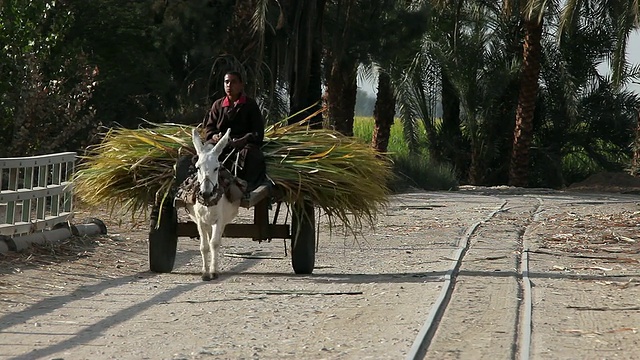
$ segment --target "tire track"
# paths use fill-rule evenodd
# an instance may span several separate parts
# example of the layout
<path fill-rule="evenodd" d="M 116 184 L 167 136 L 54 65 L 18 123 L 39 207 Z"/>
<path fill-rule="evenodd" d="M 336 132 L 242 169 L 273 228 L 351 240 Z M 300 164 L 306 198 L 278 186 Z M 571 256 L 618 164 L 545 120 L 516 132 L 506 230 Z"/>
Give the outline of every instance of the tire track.
<path fill-rule="evenodd" d="M 424 358 L 434 336 L 446 308 L 451 300 L 451 296 L 455 287 L 455 281 L 458 275 L 462 261 L 470 245 L 470 239 L 480 225 L 488 221 L 501 211 L 502 211 L 507 203 L 505 199 L 500 207 L 489 214 L 486 219 L 475 223 L 470 226 L 460 240 L 459 246 L 454 255 L 452 265 L 445 275 L 443 287 L 427 318 L 416 338 L 406 357 L 407 360 L 415 360 Z"/>
<path fill-rule="evenodd" d="M 499 213 L 508 211 L 509 200 L 505 199 L 499 207 L 488 214 L 486 218 L 471 225 L 460 238 L 459 245 L 455 251 L 451 265 L 444 278 L 444 283 L 438 298 L 432 307 L 426 320 L 416 337 L 406 357 L 407 360 L 424 359 L 428 353 L 437 331 L 442 323 L 445 312 L 451 303 L 456 282 L 466 255 L 471 246 L 471 238 L 477 234 L 480 227 L 496 217 Z M 537 204 L 533 207 L 533 214 L 520 227 L 518 231 L 516 254 L 516 262 L 517 266 L 515 275 L 517 284 L 515 304 L 516 315 L 513 325 L 514 333 L 509 358 L 513 359 L 528 360 L 531 345 L 532 315 L 532 294 L 528 268 L 529 264 L 528 250 L 523 242 L 523 238 L 528 228 L 533 222 L 537 221 L 538 215 L 542 210 L 542 198 L 536 197 Z"/>
<path fill-rule="evenodd" d="M 519 239 L 520 249 L 519 263 L 520 279 L 519 283 L 520 287 L 519 292 L 518 313 L 519 313 L 514 342 L 514 350 L 512 354 L 520 360 L 529 360 L 531 348 L 532 324 L 532 314 L 533 310 L 532 297 L 532 284 L 529 275 L 529 245 L 525 242 L 524 237 L 531 224 L 539 221 L 540 212 L 544 211 L 542 198 L 535 197 L 538 203 L 531 218 L 524 227 Z"/>

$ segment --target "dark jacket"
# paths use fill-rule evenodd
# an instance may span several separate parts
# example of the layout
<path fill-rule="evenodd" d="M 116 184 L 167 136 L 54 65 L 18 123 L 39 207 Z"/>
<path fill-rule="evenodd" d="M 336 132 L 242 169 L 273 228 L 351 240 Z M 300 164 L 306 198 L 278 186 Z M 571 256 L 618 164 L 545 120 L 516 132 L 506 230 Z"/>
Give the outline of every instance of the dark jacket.
<path fill-rule="evenodd" d="M 265 123 L 259 108 L 254 99 L 242 95 L 236 104 L 229 104 L 228 100 L 224 97 L 215 101 L 204 123 L 206 141 L 210 140 L 214 134 L 222 134 L 231 129 L 230 137 L 237 146 L 233 146 L 238 152 L 238 157 L 226 157 L 231 151 L 229 147 L 223 153 L 221 158 L 229 158 L 224 165 L 239 177 L 248 183 L 248 191 L 252 190 L 264 181 L 266 172 L 265 160 L 261 148 L 264 138 L 264 129 Z"/>
<path fill-rule="evenodd" d="M 227 129 L 231 128 L 231 139 L 237 139 L 247 137 L 247 143 L 257 145 L 258 147 L 262 146 L 264 135 L 264 128 L 265 124 L 264 119 L 255 100 L 242 94 L 237 104 L 224 105 L 229 101 L 225 101 L 226 97 L 220 98 L 214 102 L 204 124 L 205 132 L 205 140 L 211 139 L 214 134 L 221 134 L 225 133 Z"/>

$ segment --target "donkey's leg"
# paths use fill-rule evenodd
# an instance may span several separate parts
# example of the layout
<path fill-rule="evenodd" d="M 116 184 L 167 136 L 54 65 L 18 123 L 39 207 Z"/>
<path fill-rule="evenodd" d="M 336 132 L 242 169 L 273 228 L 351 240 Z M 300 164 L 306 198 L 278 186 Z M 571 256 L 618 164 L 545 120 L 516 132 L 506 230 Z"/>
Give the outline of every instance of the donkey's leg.
<path fill-rule="evenodd" d="M 225 226 L 218 222 L 212 225 L 213 232 L 210 241 L 210 246 L 212 250 L 211 262 L 212 276 L 213 278 L 217 278 L 219 274 L 219 267 L 221 243 L 222 234 Z"/>
<path fill-rule="evenodd" d="M 198 221 L 197 224 L 198 230 L 200 237 L 200 248 L 202 259 L 203 264 L 202 271 L 202 279 L 205 281 L 211 280 L 209 273 L 210 273 L 210 267 L 209 269 L 211 251 L 210 244 L 209 244 L 211 236 L 211 226 Z"/>

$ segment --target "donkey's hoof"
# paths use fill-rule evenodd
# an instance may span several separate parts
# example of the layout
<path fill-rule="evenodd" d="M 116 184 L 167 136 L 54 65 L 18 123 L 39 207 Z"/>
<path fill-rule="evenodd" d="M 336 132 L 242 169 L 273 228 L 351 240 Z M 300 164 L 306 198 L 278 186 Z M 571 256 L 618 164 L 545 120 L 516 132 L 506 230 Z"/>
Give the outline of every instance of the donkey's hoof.
<path fill-rule="evenodd" d="M 215 273 L 211 274 L 210 274 L 207 273 L 202 275 L 202 280 L 205 281 L 210 281 L 218 278 L 218 274 Z"/>

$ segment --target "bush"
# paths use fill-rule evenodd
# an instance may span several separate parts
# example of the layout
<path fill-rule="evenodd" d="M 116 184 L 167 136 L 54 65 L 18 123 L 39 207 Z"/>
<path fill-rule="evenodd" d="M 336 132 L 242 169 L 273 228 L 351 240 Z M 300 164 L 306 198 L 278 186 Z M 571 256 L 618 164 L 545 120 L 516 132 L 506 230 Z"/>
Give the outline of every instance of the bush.
<path fill-rule="evenodd" d="M 458 190 L 458 183 L 453 170 L 450 165 L 438 164 L 418 154 L 410 154 L 406 155 L 392 156 L 394 164 L 394 173 L 396 177 L 389 187 L 392 191 L 397 192 L 404 191 L 411 187 L 427 190 Z"/>

